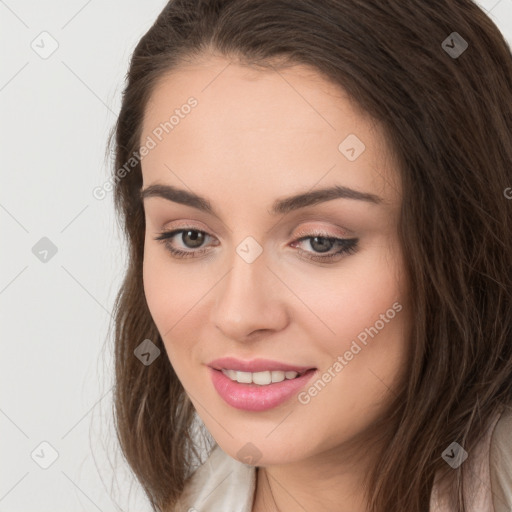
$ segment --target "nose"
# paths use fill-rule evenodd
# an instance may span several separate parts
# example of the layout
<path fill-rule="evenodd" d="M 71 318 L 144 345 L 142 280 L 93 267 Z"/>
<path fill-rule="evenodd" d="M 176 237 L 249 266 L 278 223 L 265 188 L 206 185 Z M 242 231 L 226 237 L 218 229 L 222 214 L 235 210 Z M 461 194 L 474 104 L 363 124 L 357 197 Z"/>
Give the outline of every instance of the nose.
<path fill-rule="evenodd" d="M 267 266 L 266 261 L 263 254 L 250 264 L 235 254 L 232 263 L 232 268 L 225 277 L 215 288 L 216 295 L 211 318 L 214 324 L 227 338 L 240 341 L 249 341 L 258 333 L 278 331 L 286 327 L 289 317 L 286 305 L 286 289 Z"/>

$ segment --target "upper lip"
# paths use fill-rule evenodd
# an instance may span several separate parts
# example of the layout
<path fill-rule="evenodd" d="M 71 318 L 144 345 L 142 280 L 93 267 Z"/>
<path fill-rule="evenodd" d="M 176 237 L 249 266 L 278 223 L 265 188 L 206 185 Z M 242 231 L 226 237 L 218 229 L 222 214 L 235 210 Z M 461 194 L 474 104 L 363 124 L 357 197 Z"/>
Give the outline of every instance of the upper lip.
<path fill-rule="evenodd" d="M 248 361 L 241 360 L 231 357 L 223 357 L 212 361 L 207 365 L 210 367 L 217 370 L 234 370 L 255 373 L 253 372 L 272 371 L 296 371 L 298 374 L 314 368 L 310 366 L 301 366 L 293 365 L 277 361 L 259 358 Z"/>

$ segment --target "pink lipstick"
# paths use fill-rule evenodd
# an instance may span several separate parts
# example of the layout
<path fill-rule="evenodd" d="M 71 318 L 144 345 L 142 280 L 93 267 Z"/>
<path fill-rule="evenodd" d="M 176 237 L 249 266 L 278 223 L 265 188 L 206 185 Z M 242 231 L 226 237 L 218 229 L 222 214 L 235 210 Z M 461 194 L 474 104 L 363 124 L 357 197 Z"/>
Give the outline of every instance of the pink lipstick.
<path fill-rule="evenodd" d="M 260 359 L 245 361 L 232 358 L 221 358 L 213 361 L 208 364 L 213 385 L 225 402 L 235 408 L 255 412 L 267 410 L 278 406 L 288 400 L 298 392 L 311 380 L 317 369 L 306 366 L 297 366 L 270 360 Z M 233 379 L 243 380 L 243 382 L 239 382 Z M 274 382 L 275 378 L 279 382 Z M 257 383 L 253 382 L 253 378 Z"/>

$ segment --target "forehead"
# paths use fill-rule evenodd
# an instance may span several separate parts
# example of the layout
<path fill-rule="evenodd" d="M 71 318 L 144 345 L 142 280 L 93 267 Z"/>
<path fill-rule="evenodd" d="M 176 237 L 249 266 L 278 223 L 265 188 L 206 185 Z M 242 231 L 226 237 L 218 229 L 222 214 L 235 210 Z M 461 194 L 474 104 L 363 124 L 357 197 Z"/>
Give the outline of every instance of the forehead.
<path fill-rule="evenodd" d="M 391 203 L 396 199 L 398 183 L 390 152 L 379 125 L 357 107 L 339 86 L 327 80 L 310 67 L 298 65 L 284 69 L 255 69 L 221 57 L 210 57 L 181 66 L 160 78 L 147 105 L 144 118 L 141 143 L 151 137 L 157 144 L 142 161 L 144 187 L 156 181 L 173 182 L 169 167 L 204 191 L 222 180 L 245 185 L 263 193 L 271 188 L 278 194 L 289 192 L 292 182 L 309 189 L 321 179 L 324 186 L 336 183 L 378 194 Z M 364 150 L 356 160 L 347 159 L 345 140 L 358 151 Z M 192 96 L 196 102 L 193 108 L 184 107 Z"/>

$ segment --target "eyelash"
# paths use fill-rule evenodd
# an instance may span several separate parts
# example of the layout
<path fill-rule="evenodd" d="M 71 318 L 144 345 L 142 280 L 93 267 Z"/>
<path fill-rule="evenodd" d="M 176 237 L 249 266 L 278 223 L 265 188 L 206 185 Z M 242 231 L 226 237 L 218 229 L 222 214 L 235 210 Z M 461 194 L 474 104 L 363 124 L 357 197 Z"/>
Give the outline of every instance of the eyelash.
<path fill-rule="evenodd" d="M 319 255 L 313 256 L 306 256 L 306 258 L 313 261 L 330 262 L 336 257 L 345 254 L 354 254 L 357 250 L 358 238 L 346 239 L 328 236 L 319 232 L 315 232 L 297 239 L 292 243 L 301 242 L 309 239 L 318 238 L 322 238 L 333 242 L 341 246 L 341 249 L 334 253 L 324 256 Z M 185 251 L 171 247 L 170 240 L 176 235 L 181 233 L 190 231 L 203 234 L 208 236 L 212 236 L 205 232 L 197 229 L 189 228 L 182 228 L 173 230 L 161 232 L 158 237 L 153 238 L 163 243 L 167 250 L 176 258 L 194 258 L 199 256 L 208 251 L 208 249 L 202 249 Z M 299 249 L 299 254 L 311 254 L 310 252 Z"/>

